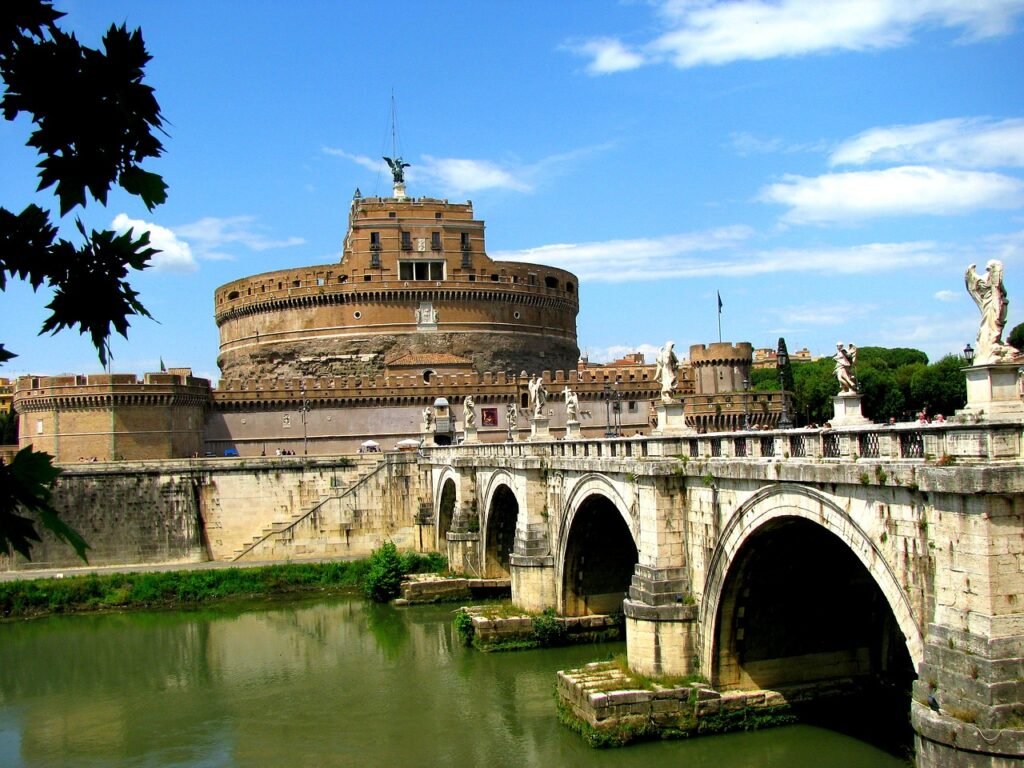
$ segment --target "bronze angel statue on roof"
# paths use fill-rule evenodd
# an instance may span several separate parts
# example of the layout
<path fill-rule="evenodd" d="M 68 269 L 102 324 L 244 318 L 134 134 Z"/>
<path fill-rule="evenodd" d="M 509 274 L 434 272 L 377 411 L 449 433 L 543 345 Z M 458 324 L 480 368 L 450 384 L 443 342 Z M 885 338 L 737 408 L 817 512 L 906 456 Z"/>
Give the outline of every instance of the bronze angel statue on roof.
<path fill-rule="evenodd" d="M 384 155 L 383 159 L 388 163 L 392 173 L 394 183 L 399 184 L 404 183 L 404 169 L 411 166 L 410 164 L 403 161 L 404 160 L 400 157 L 391 158 Z"/>

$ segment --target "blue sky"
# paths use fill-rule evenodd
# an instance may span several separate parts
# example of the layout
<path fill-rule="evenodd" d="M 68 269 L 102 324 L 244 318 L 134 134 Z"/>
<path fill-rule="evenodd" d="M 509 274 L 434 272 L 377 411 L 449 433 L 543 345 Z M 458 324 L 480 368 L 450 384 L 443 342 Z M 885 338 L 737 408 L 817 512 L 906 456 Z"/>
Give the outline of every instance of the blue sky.
<path fill-rule="evenodd" d="M 390 177 L 380 156 L 392 153 L 391 98 L 395 96 L 398 152 L 408 161 L 408 193 L 473 202 L 493 258 L 534 261 L 570 269 L 580 277 L 579 345 L 592 359 L 603 360 L 637 349 L 650 353 L 669 338 L 680 348 L 718 340 L 716 292 L 722 293 L 722 339 L 772 346 L 784 335 L 790 348 L 830 355 L 836 342 L 922 348 L 933 360 L 974 340 L 979 314 L 962 285 L 967 264 L 1003 259 L 1010 304 L 1008 330 L 1024 319 L 1024 0 L 808 0 L 712 2 L 693 0 L 462 2 L 359 2 L 59 0 L 63 27 L 94 46 L 110 22 L 141 28 L 153 59 L 146 71 L 167 120 L 166 156 L 146 166 L 167 180 L 170 199 L 152 213 L 123 194 L 80 214 L 94 228 L 146 223 L 164 254 L 133 281 L 156 320 L 134 319 L 127 341 L 115 336 L 113 370 L 139 373 L 166 363 L 217 379 L 213 290 L 231 279 L 276 269 L 338 261 L 352 192 L 390 195 Z M 3 300 L 0 340 L 20 356 L 0 369 L 0 375 L 99 371 L 89 340 L 73 332 L 37 338 L 48 296 L 10 282 Z M 0 122 L 0 205 L 17 210 L 32 200 L 54 209 L 52 197 L 35 194 L 35 155 L 24 146 L 29 124 Z"/>

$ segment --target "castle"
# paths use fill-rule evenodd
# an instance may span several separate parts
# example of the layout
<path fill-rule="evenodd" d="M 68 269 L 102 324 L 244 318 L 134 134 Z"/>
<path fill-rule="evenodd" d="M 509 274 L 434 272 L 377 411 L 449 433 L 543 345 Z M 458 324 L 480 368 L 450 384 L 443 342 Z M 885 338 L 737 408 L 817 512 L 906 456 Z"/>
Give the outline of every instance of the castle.
<path fill-rule="evenodd" d="M 531 426 L 525 417 L 509 423 L 508 404 L 526 410 L 530 377 L 540 376 L 550 396 L 546 413 L 552 438 L 566 437 L 565 409 L 559 403 L 568 387 L 581 400 L 581 436 L 626 436 L 650 432 L 661 387 L 641 354 L 608 366 L 580 365 L 575 323 L 579 308 L 578 278 L 568 271 L 542 265 L 492 260 L 486 253 L 483 222 L 475 217 L 471 203 L 408 197 L 397 176 L 393 197 L 353 196 L 341 262 L 269 272 L 236 280 L 216 289 L 214 299 L 222 377 L 216 390 L 185 368 L 153 373 L 18 378 L 12 401 L 19 420 L 19 445 L 48 451 L 61 462 L 248 455 L 352 453 L 371 442 L 389 448 L 404 438 L 445 444 L 458 441 L 465 428 L 464 399 L 473 397 L 479 439 L 486 443 L 525 438 Z M 750 344 L 691 346 L 689 365 L 680 368 L 676 393 L 685 404 L 688 425 L 700 431 L 774 425 L 783 406 L 779 393 L 745 393 L 742 382 L 749 379 L 753 351 Z M 426 414 L 436 406 L 444 409 L 442 419 Z"/>

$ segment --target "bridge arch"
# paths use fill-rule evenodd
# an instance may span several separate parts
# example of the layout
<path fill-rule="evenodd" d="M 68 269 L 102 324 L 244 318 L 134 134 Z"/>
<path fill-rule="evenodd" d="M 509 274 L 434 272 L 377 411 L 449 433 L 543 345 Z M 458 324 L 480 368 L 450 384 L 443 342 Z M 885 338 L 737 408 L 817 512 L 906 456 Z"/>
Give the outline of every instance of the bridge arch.
<path fill-rule="evenodd" d="M 900 673 L 912 676 L 923 659 L 923 632 L 914 615 L 910 601 L 883 555 L 854 518 L 824 495 L 803 485 L 779 484 L 759 490 L 731 516 L 710 559 L 700 610 L 702 668 L 710 672 L 714 683 L 724 687 L 756 685 L 766 687 L 801 680 L 785 678 L 794 674 L 810 678 L 843 655 L 814 653 L 823 649 L 800 641 L 799 620 L 821 620 L 821 631 L 804 633 L 819 640 L 832 634 L 833 642 L 850 644 L 837 668 L 885 668 L 890 657 Z M 875 632 L 870 649 L 852 648 L 871 631 Z M 744 613 L 756 605 L 773 613 L 759 616 Z M 901 638 L 906 650 L 895 647 Z M 790 663 L 779 661 L 788 654 Z"/>
<path fill-rule="evenodd" d="M 503 469 L 489 477 L 483 498 L 483 507 L 480 521 L 481 537 L 481 572 L 485 578 L 510 578 L 510 558 L 512 553 L 521 505 L 515 490 L 516 484 L 512 475 Z"/>
<path fill-rule="evenodd" d="M 639 557 L 639 524 L 629 512 L 630 507 L 613 482 L 603 475 L 591 473 L 580 478 L 573 486 L 560 517 L 557 568 L 557 598 L 559 613 L 568 616 L 593 614 L 620 613 Z"/>
<path fill-rule="evenodd" d="M 459 476 L 453 467 L 445 467 L 439 475 L 434 496 L 434 502 L 433 519 L 435 523 L 435 546 L 436 550 L 443 553 L 447 551 L 446 535 L 451 529 L 454 522 L 458 499 Z"/>

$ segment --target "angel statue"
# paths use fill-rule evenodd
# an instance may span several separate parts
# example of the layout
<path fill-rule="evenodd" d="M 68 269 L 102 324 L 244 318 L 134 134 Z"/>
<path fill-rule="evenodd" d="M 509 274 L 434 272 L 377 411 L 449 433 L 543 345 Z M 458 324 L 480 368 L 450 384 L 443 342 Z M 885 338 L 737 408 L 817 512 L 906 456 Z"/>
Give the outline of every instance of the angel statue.
<path fill-rule="evenodd" d="M 846 349 L 842 342 L 837 342 L 837 352 L 834 356 L 835 366 L 834 372 L 840 384 L 840 394 L 857 393 L 857 383 L 853 368 L 856 362 L 857 350 L 856 346 L 851 343 Z"/>
<path fill-rule="evenodd" d="M 668 340 L 659 352 L 656 359 L 654 377 L 661 383 L 661 398 L 663 403 L 673 403 L 672 393 L 677 385 L 677 377 L 678 359 L 674 351 L 674 342 Z"/>
<path fill-rule="evenodd" d="M 576 422 L 579 418 L 579 401 L 577 395 L 567 384 L 563 391 L 565 399 L 566 411 L 566 422 Z"/>
<path fill-rule="evenodd" d="M 986 272 L 983 277 L 977 273 L 975 264 L 970 265 L 965 274 L 966 288 L 981 312 L 981 320 L 977 336 L 974 365 L 982 365 L 1014 359 L 1020 352 L 1013 347 L 1002 342 L 1002 335 L 1006 323 L 1008 302 L 1003 281 L 1003 262 L 991 259 L 986 266 Z"/>
<path fill-rule="evenodd" d="M 464 423 L 466 428 L 475 428 L 476 424 L 475 403 L 471 395 L 467 395 L 464 401 Z"/>
<path fill-rule="evenodd" d="M 391 170 L 393 177 L 394 184 L 404 184 L 404 168 L 410 167 L 410 164 L 403 161 L 401 157 L 392 158 L 385 156 L 383 158 L 388 164 Z"/>

